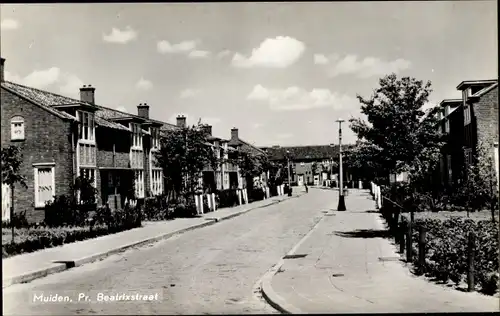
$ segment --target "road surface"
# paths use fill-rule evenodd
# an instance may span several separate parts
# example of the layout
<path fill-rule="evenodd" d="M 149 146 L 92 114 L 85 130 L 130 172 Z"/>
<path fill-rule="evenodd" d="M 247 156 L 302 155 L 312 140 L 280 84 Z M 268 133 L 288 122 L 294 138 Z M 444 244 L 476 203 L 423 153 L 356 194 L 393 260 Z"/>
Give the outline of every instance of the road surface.
<path fill-rule="evenodd" d="M 109 257 L 101 261 L 85 265 L 24 284 L 14 285 L 3 290 L 3 309 L 5 315 L 61 315 L 90 314 L 247 314 L 278 313 L 260 297 L 257 286 L 262 276 L 286 254 L 324 215 L 323 211 L 336 208 L 336 194 L 329 190 L 310 190 L 308 194 L 267 207 L 253 210 L 243 215 L 213 225 L 188 232 L 163 241 Z M 98 293 L 114 296 L 122 293 L 147 295 L 160 294 L 151 301 L 117 301 L 96 302 L 104 296 L 97 297 Z M 35 295 L 70 297 L 74 302 L 32 302 Z M 79 303 L 76 295 L 82 295 Z"/>

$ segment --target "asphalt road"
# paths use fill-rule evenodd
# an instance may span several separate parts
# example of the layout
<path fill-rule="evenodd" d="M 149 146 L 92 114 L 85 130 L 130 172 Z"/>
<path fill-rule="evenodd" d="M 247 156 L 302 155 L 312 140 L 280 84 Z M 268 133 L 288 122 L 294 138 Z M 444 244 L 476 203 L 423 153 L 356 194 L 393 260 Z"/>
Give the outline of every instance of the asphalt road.
<path fill-rule="evenodd" d="M 166 240 L 109 257 L 103 260 L 24 284 L 14 285 L 3 290 L 3 315 L 63 315 L 86 314 L 243 314 L 278 313 L 263 300 L 257 287 L 262 276 L 288 252 L 324 215 L 323 211 L 337 207 L 335 191 L 313 189 L 303 196 L 264 208 L 253 210 L 243 215 L 213 225 L 188 232 Z M 97 301 L 99 293 L 113 296 L 121 293 L 146 295 L 160 293 L 151 301 Z M 33 302 L 35 295 L 48 297 L 57 295 L 70 298 L 74 302 Z"/>

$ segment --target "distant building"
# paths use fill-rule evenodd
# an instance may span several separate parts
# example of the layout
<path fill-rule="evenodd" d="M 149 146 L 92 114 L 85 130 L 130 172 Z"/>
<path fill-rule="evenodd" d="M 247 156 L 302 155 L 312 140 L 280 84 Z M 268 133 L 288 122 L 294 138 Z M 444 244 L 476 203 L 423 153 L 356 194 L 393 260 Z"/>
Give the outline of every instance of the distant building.
<path fill-rule="evenodd" d="M 278 146 L 268 147 L 261 147 L 269 156 L 270 160 L 282 163 L 285 167 L 289 158 L 290 161 L 290 180 L 292 185 L 301 186 L 305 184 L 312 185 L 323 185 L 326 180 L 338 181 L 339 145 L 317 145 L 315 146 L 292 146 L 282 147 Z M 346 185 L 354 180 L 347 167 L 344 164 L 344 180 Z M 347 151 L 351 145 L 343 145 L 343 151 Z"/>

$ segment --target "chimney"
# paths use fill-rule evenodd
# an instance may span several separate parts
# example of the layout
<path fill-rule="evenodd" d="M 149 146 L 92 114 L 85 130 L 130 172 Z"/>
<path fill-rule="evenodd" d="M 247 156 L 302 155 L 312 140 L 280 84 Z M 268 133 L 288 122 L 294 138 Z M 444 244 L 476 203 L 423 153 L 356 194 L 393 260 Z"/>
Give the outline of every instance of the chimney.
<path fill-rule="evenodd" d="M 186 119 L 183 115 L 179 115 L 177 118 L 177 126 L 183 128 L 187 127 L 186 126 Z"/>
<path fill-rule="evenodd" d="M 208 136 L 212 136 L 212 126 L 210 125 L 205 125 L 203 126 L 203 130 Z"/>
<path fill-rule="evenodd" d="M 137 106 L 138 112 L 138 116 L 143 117 L 141 118 L 149 119 L 149 105 L 147 105 L 147 103 L 142 104 L 142 103 Z"/>
<path fill-rule="evenodd" d="M 239 138 L 238 133 L 238 129 L 234 127 L 231 130 L 231 140 L 238 140 Z"/>
<path fill-rule="evenodd" d="M 4 82 L 4 68 L 5 58 L 0 58 L 0 63 L 1 67 L 0 72 L 0 82 Z"/>
<path fill-rule="evenodd" d="M 81 89 L 80 87 L 80 99 L 82 102 L 86 102 L 91 104 L 95 104 L 95 88 L 90 85 L 86 86 L 85 84 Z"/>

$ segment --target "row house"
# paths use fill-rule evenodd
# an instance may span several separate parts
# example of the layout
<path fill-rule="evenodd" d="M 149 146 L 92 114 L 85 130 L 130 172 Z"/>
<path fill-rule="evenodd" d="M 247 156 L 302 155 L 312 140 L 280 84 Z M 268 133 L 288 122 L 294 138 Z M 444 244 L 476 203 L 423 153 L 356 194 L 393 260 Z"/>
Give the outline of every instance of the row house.
<path fill-rule="evenodd" d="M 471 163 L 476 151 L 476 147 L 479 142 L 491 143 L 491 152 L 495 166 L 498 180 L 498 139 L 499 135 L 498 124 L 498 80 L 478 80 L 474 81 L 463 81 L 456 88 L 463 94 L 461 99 L 447 99 L 440 102 L 439 124 L 438 128 L 445 136 L 445 145 L 442 150 L 439 171 L 439 180 L 442 188 L 446 190 L 451 189 L 459 183 L 465 164 Z"/>
<path fill-rule="evenodd" d="M 269 156 L 271 160 L 286 166 L 290 162 L 290 178 L 291 184 L 301 186 L 305 184 L 312 185 L 319 185 L 328 180 L 338 180 L 338 174 L 339 150 L 339 145 L 319 145 L 315 146 L 293 146 L 287 147 L 275 146 L 262 148 Z M 344 181 L 349 182 L 354 180 L 353 175 L 349 173 L 348 168 L 344 165 L 343 171 Z M 344 145 L 342 149 L 344 152 L 348 150 L 350 145 Z"/>
<path fill-rule="evenodd" d="M 95 88 L 89 85 L 80 88 L 80 99 L 71 98 L 4 80 L 4 67 L 5 59 L 1 58 L 1 148 L 11 145 L 18 146 L 23 154 L 23 160 L 20 172 L 26 177 L 27 189 L 16 185 L 14 194 L 16 210 L 26 211 L 26 216 L 30 222 L 38 222 L 44 220 L 44 209 L 47 202 L 52 201 L 55 196 L 72 194 L 72 186 L 77 176 L 84 175 L 94 178 L 94 185 L 98 192 L 97 200 L 99 204 L 109 204 L 111 208 L 121 208 L 130 189 L 129 181 L 134 181 L 136 198 L 143 198 L 163 194 L 164 188 L 162 169 L 156 165 L 154 152 L 160 148 L 160 135 L 185 126 L 186 117 L 178 117 L 176 125 L 149 118 L 149 104 L 138 104 L 136 115 L 119 111 L 97 104 L 95 98 Z M 2 184 L 2 209 L 3 221 L 9 216 L 8 207 L 12 202 L 7 188 Z M 238 180 L 238 170 L 233 166 L 227 168 L 227 174 L 221 169 L 221 187 L 231 187 L 231 173 L 234 169 Z M 222 148 L 231 147 L 228 141 L 220 140 Z"/>
<path fill-rule="evenodd" d="M 202 178 L 203 185 L 205 189 L 210 189 L 212 193 L 216 190 L 220 190 L 253 187 L 253 179 L 247 179 L 241 176 L 240 168 L 235 162 L 242 151 L 253 156 L 264 155 L 266 153 L 259 148 L 243 140 L 239 136 L 239 131 L 236 127 L 231 129 L 231 135 L 230 140 L 212 136 L 212 127 L 209 125 L 205 125 L 204 128 L 211 146 L 214 148 L 217 158 L 222 162 L 217 165 L 217 169 L 213 170 L 211 166 L 206 166 L 203 171 Z M 265 181 L 262 174 L 259 178 Z"/>

